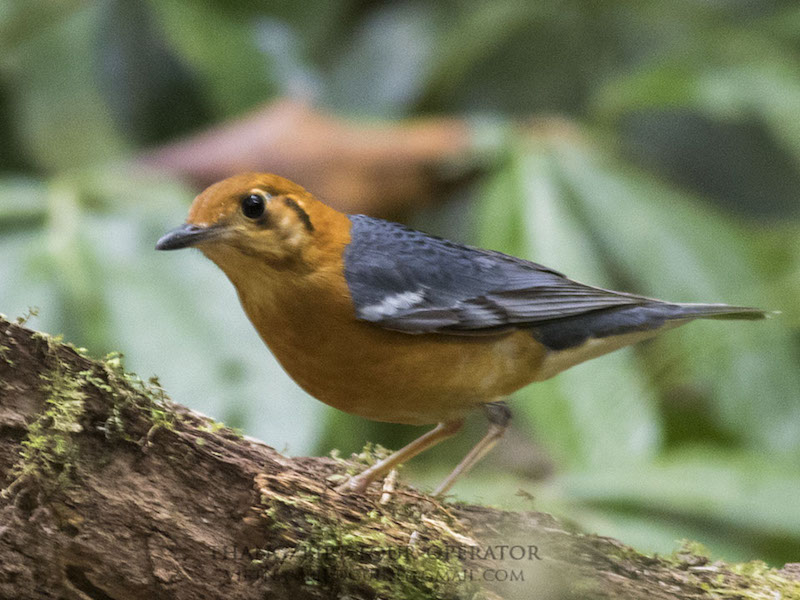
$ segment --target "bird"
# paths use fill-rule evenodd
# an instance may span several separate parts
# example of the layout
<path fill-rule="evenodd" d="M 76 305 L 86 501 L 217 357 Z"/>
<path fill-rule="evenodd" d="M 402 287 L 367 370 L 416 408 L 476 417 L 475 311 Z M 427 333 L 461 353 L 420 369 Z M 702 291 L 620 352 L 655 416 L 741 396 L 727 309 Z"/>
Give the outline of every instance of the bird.
<path fill-rule="evenodd" d="M 498 252 L 456 243 L 371 216 L 342 213 L 320 201 L 300 185 L 277 175 L 245 172 L 209 186 L 194 199 L 185 222 L 156 241 L 158 251 L 196 247 L 228 276 L 251 323 L 288 375 L 311 396 L 342 411 L 376 421 L 434 426 L 425 434 L 338 486 L 340 493 L 364 493 L 373 482 L 421 452 L 458 433 L 469 413 L 482 408 L 489 423 L 487 432 L 433 493 L 441 497 L 498 442 L 511 422 L 511 412 L 504 398 L 526 385 L 546 380 L 573 366 L 699 318 L 720 319 L 762 319 L 768 314 L 757 308 L 720 304 L 678 303 L 582 284 L 549 267 Z"/>

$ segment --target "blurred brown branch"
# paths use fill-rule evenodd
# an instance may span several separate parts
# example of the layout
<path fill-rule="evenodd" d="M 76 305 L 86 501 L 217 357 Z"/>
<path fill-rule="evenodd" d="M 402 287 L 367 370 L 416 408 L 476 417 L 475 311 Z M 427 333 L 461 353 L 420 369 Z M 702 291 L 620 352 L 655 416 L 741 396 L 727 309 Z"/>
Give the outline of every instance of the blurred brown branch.
<path fill-rule="evenodd" d="M 188 138 L 152 150 L 141 157 L 141 162 L 188 176 L 202 186 L 240 171 L 263 171 L 274 172 L 299 182 L 332 205 L 343 211 L 391 215 L 433 200 L 475 173 L 475 165 L 468 162 L 472 150 L 469 129 L 465 121 L 455 118 L 429 118 L 397 123 L 359 123 L 323 114 L 302 103 L 284 99 L 268 105 L 238 120 L 222 124 Z"/>

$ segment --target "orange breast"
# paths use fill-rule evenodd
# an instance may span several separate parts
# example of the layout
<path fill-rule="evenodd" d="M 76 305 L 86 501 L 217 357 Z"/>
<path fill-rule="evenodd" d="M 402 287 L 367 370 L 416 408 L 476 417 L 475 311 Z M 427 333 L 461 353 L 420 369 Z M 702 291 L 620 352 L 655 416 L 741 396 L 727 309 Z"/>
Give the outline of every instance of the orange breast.
<path fill-rule="evenodd" d="M 376 325 L 356 320 L 350 303 L 339 286 L 294 280 L 280 282 L 268 281 L 238 289 L 244 308 L 262 338 L 292 378 L 312 396 L 338 409 L 374 420 L 413 424 L 435 423 L 461 416 L 481 404 L 499 399 L 534 380 L 546 352 L 526 331 L 487 337 L 457 336 L 435 334 L 413 335 L 383 329 Z"/>

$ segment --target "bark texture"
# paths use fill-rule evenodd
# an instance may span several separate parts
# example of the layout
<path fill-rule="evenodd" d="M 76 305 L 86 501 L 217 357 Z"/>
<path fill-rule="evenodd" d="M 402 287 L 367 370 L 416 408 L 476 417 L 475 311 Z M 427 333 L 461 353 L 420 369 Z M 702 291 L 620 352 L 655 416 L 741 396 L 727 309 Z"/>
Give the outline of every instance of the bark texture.
<path fill-rule="evenodd" d="M 261 442 L 249 439 L 168 400 L 156 382 L 146 383 L 123 371 L 118 356 L 96 361 L 51 337 L 0 318 L 0 598 L 30 599 L 53 598 L 116 600 L 155 598 L 201 599 L 438 598 L 649 598 L 800 598 L 800 568 L 772 570 L 757 562 L 740 565 L 712 563 L 688 550 L 668 558 L 646 557 L 612 539 L 572 532 L 547 514 L 505 512 L 484 507 L 441 503 L 400 485 L 384 504 L 378 487 L 363 496 L 341 495 L 332 489 L 339 478 L 371 457 L 346 462 L 327 458 L 286 458 Z"/>

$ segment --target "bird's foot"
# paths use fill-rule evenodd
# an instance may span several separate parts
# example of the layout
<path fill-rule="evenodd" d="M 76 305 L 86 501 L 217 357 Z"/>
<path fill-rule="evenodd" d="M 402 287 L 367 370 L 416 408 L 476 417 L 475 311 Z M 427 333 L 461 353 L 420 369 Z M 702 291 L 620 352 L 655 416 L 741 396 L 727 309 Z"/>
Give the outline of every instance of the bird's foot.
<path fill-rule="evenodd" d="M 371 482 L 371 480 L 363 477 L 359 475 L 360 476 L 353 476 L 346 480 L 346 481 L 335 488 L 336 491 L 341 494 L 362 493 L 364 492 Z"/>
<path fill-rule="evenodd" d="M 382 493 L 378 504 L 384 505 L 388 504 L 393 495 L 398 474 L 397 469 L 392 469 L 387 475 L 385 479 L 384 478 Z"/>

